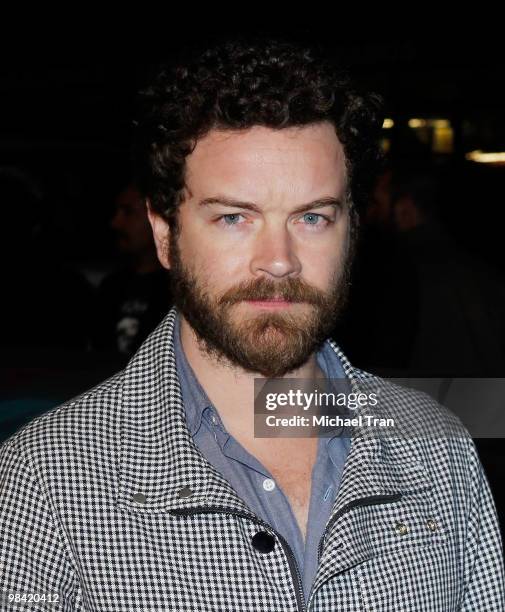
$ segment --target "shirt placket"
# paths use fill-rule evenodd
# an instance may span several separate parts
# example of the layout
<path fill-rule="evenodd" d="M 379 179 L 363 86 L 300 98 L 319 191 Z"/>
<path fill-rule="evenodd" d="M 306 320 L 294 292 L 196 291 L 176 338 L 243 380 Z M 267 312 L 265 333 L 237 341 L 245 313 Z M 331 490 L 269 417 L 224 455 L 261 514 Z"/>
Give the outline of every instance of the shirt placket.
<path fill-rule="evenodd" d="M 269 471 L 232 436 L 226 430 L 219 416 L 213 406 L 208 406 L 203 413 L 203 417 L 207 426 L 212 432 L 216 441 L 225 456 L 246 466 L 248 470 L 254 472 L 253 478 L 264 504 L 271 510 L 261 517 L 267 522 L 287 540 L 295 555 L 302 577 L 304 569 L 304 544 L 302 535 L 288 499 Z M 276 520 L 276 516 L 286 516 L 288 513 L 290 517 L 290 524 L 295 526 L 295 537 L 284 530 L 285 520 Z M 280 514 L 278 508 L 283 508 Z"/>

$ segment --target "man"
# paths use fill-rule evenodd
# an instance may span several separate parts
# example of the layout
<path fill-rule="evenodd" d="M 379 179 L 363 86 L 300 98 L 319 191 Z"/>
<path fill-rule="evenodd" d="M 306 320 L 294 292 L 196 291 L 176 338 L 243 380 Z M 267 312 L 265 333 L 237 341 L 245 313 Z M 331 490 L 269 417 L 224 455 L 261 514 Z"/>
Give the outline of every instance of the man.
<path fill-rule="evenodd" d="M 96 309 L 93 333 L 93 344 L 96 349 L 115 351 L 130 358 L 166 314 L 172 303 L 168 289 L 168 273 L 159 263 L 146 211 L 144 199 L 135 186 L 131 184 L 120 192 L 116 200 L 116 209 L 110 225 L 117 235 L 117 246 L 122 258 L 122 266 L 104 279 L 99 288 L 96 304 Z"/>
<path fill-rule="evenodd" d="M 310 50 L 275 42 L 253 45 L 238 42 L 221 45 L 163 72 L 144 94 L 144 108 L 137 127 L 136 151 L 141 189 L 145 195 L 160 261 L 171 273 L 176 304 L 121 374 L 34 422 L 9 440 L 2 450 L 2 557 L 5 592 L 43 592 L 57 598 L 63 610 L 289 611 L 302 610 L 503 610 L 503 569 L 499 534 L 492 499 L 473 445 L 458 423 L 426 397 L 393 388 L 394 402 L 407 421 L 420 425 L 427 437 L 380 439 L 356 430 L 351 442 L 337 435 L 321 438 L 255 438 L 253 425 L 254 379 L 258 377 L 320 380 L 343 377 L 354 390 L 373 379 L 352 367 L 328 335 L 344 300 L 358 206 L 377 151 L 375 141 L 381 124 L 376 97 L 358 96 L 349 83 Z"/>

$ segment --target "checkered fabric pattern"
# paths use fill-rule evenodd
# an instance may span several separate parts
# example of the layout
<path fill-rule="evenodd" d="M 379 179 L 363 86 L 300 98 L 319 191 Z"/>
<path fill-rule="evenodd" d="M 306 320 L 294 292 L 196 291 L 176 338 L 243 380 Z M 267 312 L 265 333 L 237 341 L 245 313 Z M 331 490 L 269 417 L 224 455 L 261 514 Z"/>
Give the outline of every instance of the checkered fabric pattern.
<path fill-rule="evenodd" d="M 6 441 L 0 450 L 0 610 L 131 611 L 221 612 L 370 611 L 433 612 L 505 610 L 503 560 L 495 508 L 474 445 L 457 420 L 425 395 L 387 386 L 392 410 L 430 435 L 371 438 L 356 432 L 322 543 L 319 567 L 308 602 L 301 597 L 292 555 L 277 533 L 253 514 L 224 478 L 204 458 L 194 444 L 186 426 L 172 342 L 174 307 L 122 372 L 83 395 L 35 419 Z M 376 379 L 353 368 L 332 341 L 353 387 Z M 257 546 L 259 531 L 274 546 Z M 8 602 L 8 594 L 18 594 L 19 602 Z"/>

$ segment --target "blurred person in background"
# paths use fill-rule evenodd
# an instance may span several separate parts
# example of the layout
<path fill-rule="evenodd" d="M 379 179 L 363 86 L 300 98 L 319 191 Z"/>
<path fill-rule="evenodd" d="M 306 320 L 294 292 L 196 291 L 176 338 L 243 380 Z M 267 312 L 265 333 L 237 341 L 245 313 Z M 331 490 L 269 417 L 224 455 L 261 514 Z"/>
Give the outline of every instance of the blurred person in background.
<path fill-rule="evenodd" d="M 498 274 L 491 266 L 462 249 L 444 228 L 440 218 L 444 203 L 441 198 L 441 176 L 439 170 L 422 162 L 411 162 L 388 167 L 377 181 L 371 203 L 366 211 L 363 246 L 358 266 L 360 273 L 349 314 L 353 321 L 343 331 L 346 337 L 343 345 L 369 369 L 401 374 L 410 372 L 435 376 L 502 376 L 505 370 L 505 287 Z"/>
<path fill-rule="evenodd" d="M 98 291 L 95 320 L 93 332 L 93 347 L 100 350 L 116 351 L 125 356 L 130 356 L 140 345 L 161 320 L 171 305 L 168 277 L 168 272 L 159 264 L 150 225 L 147 217 L 145 200 L 133 184 L 129 184 L 118 195 L 115 202 L 115 212 L 111 222 L 111 227 L 115 234 L 117 247 L 121 260 L 120 267 L 103 280 Z"/>

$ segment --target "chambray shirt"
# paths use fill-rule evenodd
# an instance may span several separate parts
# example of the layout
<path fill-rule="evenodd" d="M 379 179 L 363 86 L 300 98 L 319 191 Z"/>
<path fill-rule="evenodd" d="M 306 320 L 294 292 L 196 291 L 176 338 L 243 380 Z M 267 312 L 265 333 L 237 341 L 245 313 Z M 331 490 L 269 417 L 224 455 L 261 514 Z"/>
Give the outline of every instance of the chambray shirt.
<path fill-rule="evenodd" d="M 305 596 L 307 601 L 318 566 L 317 552 L 319 541 L 323 534 L 339 486 L 344 465 L 350 446 L 350 438 L 337 436 L 319 438 L 317 458 L 312 473 L 312 483 L 305 543 L 289 501 L 268 470 L 231 435 L 226 430 L 216 410 L 200 384 L 185 355 L 180 338 L 180 314 L 177 313 L 174 330 L 174 342 L 177 371 L 179 378 L 188 428 L 194 442 L 206 459 L 222 474 L 252 511 L 269 524 L 285 538 L 295 555 L 302 577 Z M 346 378 L 338 356 L 328 344 L 324 344 L 316 354 L 317 361 L 327 378 Z"/>

